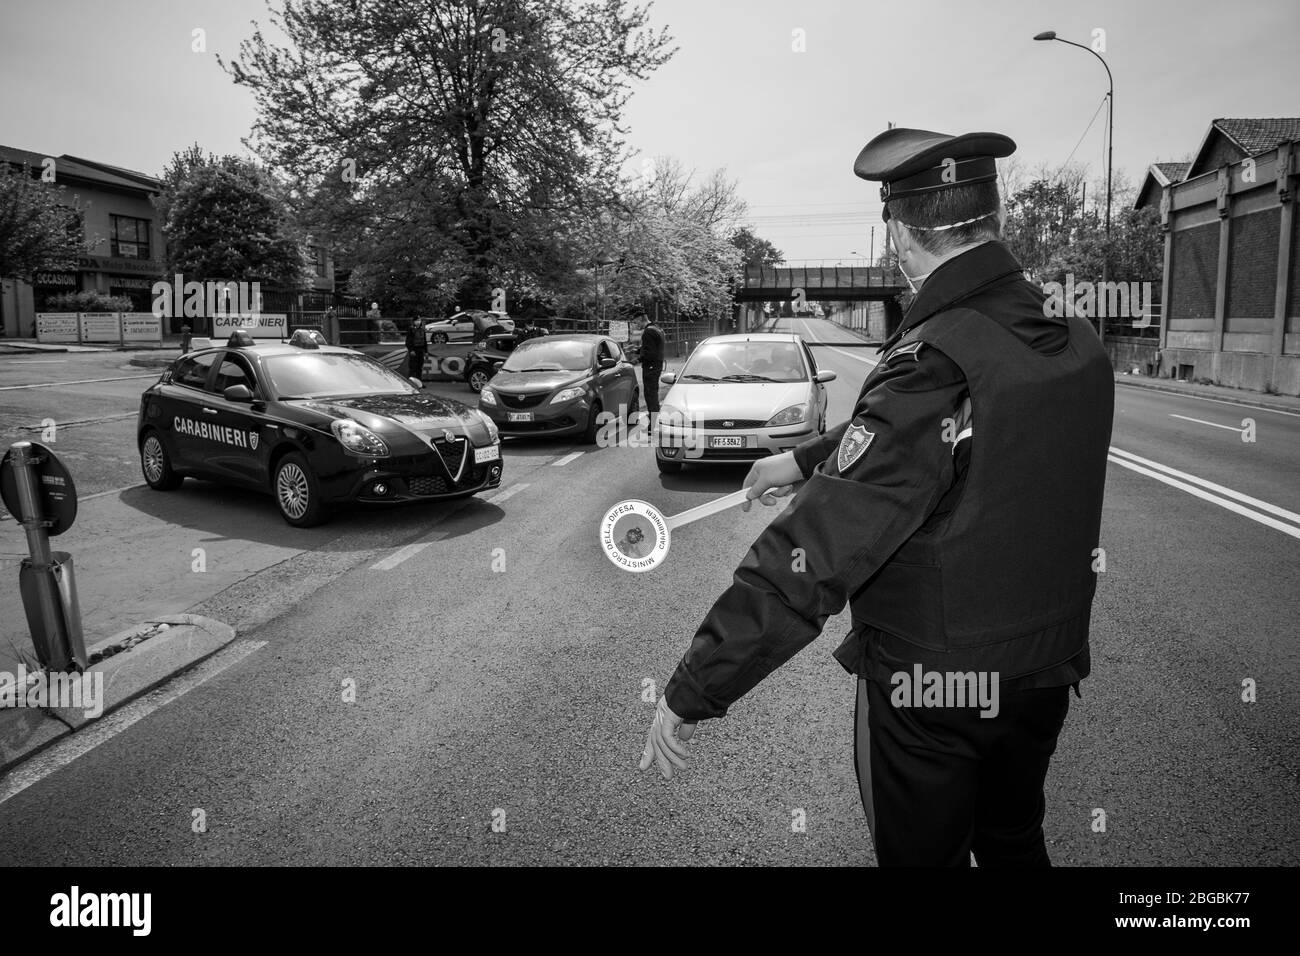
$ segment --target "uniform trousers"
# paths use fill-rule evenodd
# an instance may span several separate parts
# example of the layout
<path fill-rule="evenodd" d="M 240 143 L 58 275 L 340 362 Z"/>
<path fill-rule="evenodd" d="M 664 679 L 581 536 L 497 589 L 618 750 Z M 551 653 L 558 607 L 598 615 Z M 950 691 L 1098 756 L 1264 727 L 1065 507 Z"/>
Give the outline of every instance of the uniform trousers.
<path fill-rule="evenodd" d="M 1045 778 L 1069 704 L 1069 686 L 1001 693 L 997 717 L 981 717 L 977 707 L 895 707 L 890 700 L 891 688 L 860 677 L 855 710 L 855 763 L 864 807 L 881 866 L 968 866 L 972 852 L 978 866 L 1050 867 L 1043 831 Z"/>

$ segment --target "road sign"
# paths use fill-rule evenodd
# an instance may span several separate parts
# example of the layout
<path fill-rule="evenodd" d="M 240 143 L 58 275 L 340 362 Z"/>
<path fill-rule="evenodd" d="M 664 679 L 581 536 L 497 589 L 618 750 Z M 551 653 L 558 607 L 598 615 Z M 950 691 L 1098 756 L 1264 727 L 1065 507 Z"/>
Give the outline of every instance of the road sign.
<path fill-rule="evenodd" d="M 69 529 L 75 520 L 77 512 L 77 496 L 74 482 L 67 468 L 50 449 L 33 441 L 30 446 L 35 456 L 35 470 L 38 481 L 43 515 L 50 523 L 46 530 L 49 535 L 56 536 Z M 18 519 L 24 518 L 19 502 L 12 448 L 0 459 L 0 497 L 10 512 Z"/>

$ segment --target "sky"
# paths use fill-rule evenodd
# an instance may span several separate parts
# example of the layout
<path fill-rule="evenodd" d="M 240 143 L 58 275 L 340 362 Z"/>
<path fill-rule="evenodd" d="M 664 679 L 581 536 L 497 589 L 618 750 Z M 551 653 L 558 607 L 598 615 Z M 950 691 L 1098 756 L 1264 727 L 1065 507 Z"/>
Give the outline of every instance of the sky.
<path fill-rule="evenodd" d="M 854 178 L 851 167 L 861 147 L 890 124 L 955 133 L 990 129 L 1013 137 L 1024 170 L 1083 161 L 1096 182 L 1104 179 L 1107 72 L 1094 54 L 1059 42 L 1033 42 L 1033 34 L 1046 30 L 1088 46 L 1098 28 L 1105 31 L 1105 59 L 1115 77 L 1114 169 L 1137 186 L 1150 162 L 1184 159 L 1199 146 L 1212 118 L 1300 116 L 1300 4 L 1293 0 L 1035 0 L 908 0 L 904 4 L 861 0 L 655 0 L 651 22 L 667 27 L 681 50 L 635 92 L 625 113 L 630 145 L 644 157 L 672 156 L 701 174 L 721 167 L 737 182 L 756 231 L 782 249 L 788 260 L 848 261 L 883 241 L 877 185 Z M 213 153 L 239 152 L 255 118 L 254 100 L 219 68 L 215 55 L 231 59 L 256 22 L 268 24 L 270 8 L 261 0 L 0 0 L 0 144 L 51 154 L 70 154 L 157 174 L 175 151 L 195 142 Z M 206 52 L 192 51 L 194 29 L 205 30 Z"/>

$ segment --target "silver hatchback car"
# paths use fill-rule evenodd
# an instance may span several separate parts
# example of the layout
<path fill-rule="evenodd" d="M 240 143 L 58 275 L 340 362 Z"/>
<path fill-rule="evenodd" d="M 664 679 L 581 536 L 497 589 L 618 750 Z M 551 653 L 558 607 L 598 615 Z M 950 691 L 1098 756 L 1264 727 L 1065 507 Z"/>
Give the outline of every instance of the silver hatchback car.
<path fill-rule="evenodd" d="M 719 335 L 702 341 L 693 351 L 679 373 L 661 375 L 661 383 L 671 386 L 663 401 L 655 429 L 655 450 L 657 466 L 662 473 L 679 472 L 685 464 L 748 463 L 789 450 L 826 428 L 826 384 L 836 378 L 834 371 L 819 371 L 809 349 L 797 335 L 776 333 Z"/>

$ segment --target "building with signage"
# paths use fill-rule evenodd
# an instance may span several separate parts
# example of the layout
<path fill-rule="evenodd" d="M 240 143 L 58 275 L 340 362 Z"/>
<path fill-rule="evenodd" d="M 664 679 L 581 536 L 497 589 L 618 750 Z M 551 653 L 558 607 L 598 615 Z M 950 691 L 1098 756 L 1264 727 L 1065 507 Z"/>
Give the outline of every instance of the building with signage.
<path fill-rule="evenodd" d="M 1300 163 L 1300 118 L 1214 119 L 1190 163 L 1153 165 L 1137 197 L 1138 207 L 1158 203 L 1165 240 L 1162 300 L 1164 307 L 1157 364 L 1159 375 L 1300 396 L 1300 219 L 1295 216 L 1297 174 Z"/>
<path fill-rule="evenodd" d="M 130 298 L 134 312 L 151 312 L 153 283 L 167 278 L 161 222 L 152 201 L 162 182 L 154 176 L 66 154 L 57 156 L 0 145 L 0 161 L 30 172 L 35 178 L 48 168 L 54 169 L 54 182 L 66 188 L 70 198 L 84 214 L 86 252 L 80 256 L 74 270 L 37 272 L 32 282 L 0 276 L 0 335 L 19 338 L 34 338 L 37 313 L 45 312 L 47 299 L 66 292 L 93 291 Z M 304 250 L 307 264 L 303 285 L 309 291 L 332 293 L 334 289 L 334 265 L 328 248 L 314 243 Z M 164 330 L 171 334 L 181 331 L 177 322 Z"/>
<path fill-rule="evenodd" d="M 87 251 L 78 259 L 75 270 L 37 272 L 32 283 L 5 278 L 0 298 L 4 335 L 12 337 L 33 337 L 36 313 L 44 311 L 46 300 L 61 293 L 91 290 L 130 298 L 136 311 L 149 311 L 150 288 L 164 272 L 162 239 L 157 214 L 150 200 L 161 184 L 156 177 L 68 155 L 54 156 L 0 145 L 0 160 L 37 175 L 51 167 L 57 184 L 64 186 L 83 214 Z"/>

